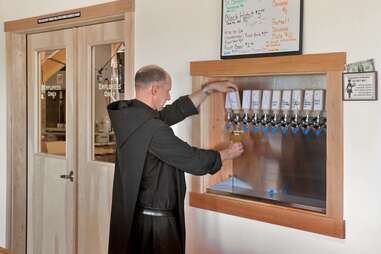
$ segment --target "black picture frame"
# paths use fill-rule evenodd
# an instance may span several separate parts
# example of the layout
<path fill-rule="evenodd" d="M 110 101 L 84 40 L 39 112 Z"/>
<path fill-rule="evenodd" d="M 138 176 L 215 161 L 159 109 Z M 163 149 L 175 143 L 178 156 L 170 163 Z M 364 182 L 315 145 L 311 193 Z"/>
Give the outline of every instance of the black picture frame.
<path fill-rule="evenodd" d="M 303 16 L 304 4 L 304 0 L 292 0 L 294 1 L 298 1 L 300 2 L 299 19 L 299 26 L 298 33 L 299 31 L 298 49 L 293 51 L 282 51 L 272 52 L 258 53 L 244 54 L 236 53 L 238 54 L 225 55 L 223 51 L 224 47 L 224 18 L 225 8 L 224 4 L 226 0 L 221 0 L 222 1 L 221 16 L 221 26 L 220 49 L 220 58 L 223 59 L 229 59 L 246 58 L 265 57 L 278 56 L 295 55 L 299 55 L 303 53 Z M 271 1 L 272 3 L 272 0 L 265 0 L 267 1 Z"/>
<path fill-rule="evenodd" d="M 377 71 L 372 71 L 368 72 L 358 72 L 342 73 L 342 101 L 378 101 L 378 75 Z M 362 85 L 357 90 L 359 91 L 354 91 L 356 85 L 355 81 L 352 85 L 350 81 L 356 79 Z M 367 96 L 367 94 L 371 88 L 371 94 Z M 368 83 L 366 83 L 366 79 L 368 79 Z"/>

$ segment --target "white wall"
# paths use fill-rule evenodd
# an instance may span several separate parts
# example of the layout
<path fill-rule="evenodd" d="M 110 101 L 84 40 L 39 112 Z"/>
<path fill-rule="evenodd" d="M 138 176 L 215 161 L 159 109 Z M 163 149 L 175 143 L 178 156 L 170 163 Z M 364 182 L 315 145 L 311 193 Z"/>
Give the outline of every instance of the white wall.
<path fill-rule="evenodd" d="M 379 184 L 381 177 L 381 163 L 378 159 L 381 149 L 381 136 L 377 131 L 381 123 L 378 110 L 381 106 L 378 102 L 346 102 L 344 107 L 345 183 L 344 207 L 347 230 L 347 239 L 341 240 L 293 229 L 192 208 L 188 209 L 188 254 L 204 253 L 213 254 L 235 253 L 239 254 L 296 253 L 322 253 L 355 254 L 359 253 L 376 254 L 381 253 L 381 241 L 378 240 L 381 234 L 381 208 Z M 149 63 L 155 63 L 163 66 L 173 75 L 173 98 L 191 91 L 191 82 L 189 74 L 189 60 L 219 59 L 220 15 L 221 0 L 136 0 L 136 55 L 135 64 L 136 68 Z M 373 0 L 318 0 L 305 0 L 304 53 L 313 53 L 343 51 L 348 52 L 348 62 L 369 58 L 375 58 L 379 70 L 381 65 L 381 37 L 375 24 L 381 23 L 379 16 L 381 9 L 381 2 Z M 0 20 L 17 18 L 30 16 L 100 2 L 93 0 L 82 0 L 58 1 L 38 0 L 30 1 L 16 0 L 10 1 L 0 0 L 0 12 L 6 9 L 6 13 L 0 16 Z M 0 97 L 0 139 L 3 143 L 0 147 L 0 193 L 4 193 L 5 155 L 4 143 L 5 127 L 4 97 Z M 4 35 L 0 32 L 0 96 L 4 96 L 5 85 L 4 74 Z M 176 133 L 186 140 L 190 139 L 190 121 L 175 127 Z M 0 246 L 4 240 L 4 201 L 0 196 Z"/>

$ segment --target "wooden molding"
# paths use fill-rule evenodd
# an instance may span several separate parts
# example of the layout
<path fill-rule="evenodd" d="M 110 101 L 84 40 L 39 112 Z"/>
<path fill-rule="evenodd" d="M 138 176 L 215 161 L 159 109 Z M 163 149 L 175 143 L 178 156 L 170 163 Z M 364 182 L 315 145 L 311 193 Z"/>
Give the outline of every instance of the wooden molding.
<path fill-rule="evenodd" d="M 9 247 L 18 254 L 26 253 L 26 226 L 27 194 L 27 147 L 26 143 L 27 137 L 27 126 L 26 99 L 27 95 L 26 72 L 26 35 L 20 34 L 6 33 L 7 59 L 7 69 L 6 73 L 7 77 L 7 110 L 7 149 L 8 153 L 7 158 L 7 169 L 10 181 L 8 190 L 10 194 L 10 243 Z"/>
<path fill-rule="evenodd" d="M 346 53 L 341 52 L 339 53 L 315 54 L 292 56 L 269 57 L 240 59 L 191 62 L 190 69 L 191 76 L 223 76 L 228 74 L 232 76 L 253 75 L 266 75 L 296 73 L 324 73 L 328 71 L 343 71 L 346 61 Z"/>
<path fill-rule="evenodd" d="M 0 254 L 12 254 L 14 253 L 7 250 L 0 247 Z"/>
<path fill-rule="evenodd" d="M 345 222 L 342 220 L 337 220 L 323 216 L 321 214 L 290 208 L 273 205 L 260 202 L 242 200 L 208 193 L 199 193 L 191 192 L 189 198 L 190 206 L 213 211 L 246 218 L 253 219 L 270 223 L 294 228 L 316 233 L 344 239 L 345 237 Z"/>
<path fill-rule="evenodd" d="M 5 32 L 30 33 L 47 31 L 48 30 L 69 28 L 75 26 L 82 26 L 97 23 L 108 22 L 118 20 L 124 20 L 126 12 L 134 12 L 134 0 L 120 0 L 107 3 L 75 9 L 34 17 L 12 21 L 5 22 L 4 27 Z M 37 20 L 48 17 L 57 16 L 76 12 L 80 12 L 81 16 L 77 18 L 63 20 L 41 24 L 37 24 Z"/>

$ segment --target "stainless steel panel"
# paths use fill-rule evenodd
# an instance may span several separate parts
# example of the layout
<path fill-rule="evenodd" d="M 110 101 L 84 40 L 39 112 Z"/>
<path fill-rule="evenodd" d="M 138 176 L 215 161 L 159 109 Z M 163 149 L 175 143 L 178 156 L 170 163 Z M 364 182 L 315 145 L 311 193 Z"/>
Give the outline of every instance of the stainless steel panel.
<path fill-rule="evenodd" d="M 246 150 L 241 157 L 233 161 L 233 174 L 223 181 L 212 186 L 207 186 L 207 191 L 215 193 L 249 199 L 254 199 L 324 213 L 326 208 L 326 134 L 324 130 L 319 137 L 312 132 L 305 135 L 300 131 L 294 135 L 290 130 L 283 136 L 279 129 L 275 134 L 260 131 L 256 133 L 252 131 L 235 136 L 231 133 L 231 139 L 242 141 Z M 298 76 L 240 77 L 233 80 L 243 89 L 325 89 L 326 75 L 302 75 Z"/>

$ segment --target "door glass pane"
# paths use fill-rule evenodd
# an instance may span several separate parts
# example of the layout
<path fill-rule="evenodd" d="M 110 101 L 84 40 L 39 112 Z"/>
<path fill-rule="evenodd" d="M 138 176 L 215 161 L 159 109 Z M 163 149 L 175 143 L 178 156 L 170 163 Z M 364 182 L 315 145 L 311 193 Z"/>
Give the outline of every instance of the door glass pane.
<path fill-rule="evenodd" d="M 66 49 L 59 49 L 53 50 L 39 52 L 39 73 L 38 80 L 40 85 L 39 89 L 40 105 L 39 109 L 40 133 L 40 152 L 45 153 L 65 156 L 66 152 L 66 114 L 65 116 L 66 107 Z"/>
<path fill-rule="evenodd" d="M 110 120 L 107 111 L 107 105 L 112 102 L 124 98 L 125 89 L 124 84 L 124 71 L 125 67 L 124 60 L 125 48 L 124 43 L 116 43 L 94 46 L 92 50 L 93 80 L 93 143 L 93 160 L 108 162 L 115 162 L 115 156 L 116 147 L 115 138 L 115 134 L 111 127 Z"/>

